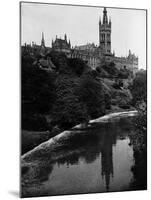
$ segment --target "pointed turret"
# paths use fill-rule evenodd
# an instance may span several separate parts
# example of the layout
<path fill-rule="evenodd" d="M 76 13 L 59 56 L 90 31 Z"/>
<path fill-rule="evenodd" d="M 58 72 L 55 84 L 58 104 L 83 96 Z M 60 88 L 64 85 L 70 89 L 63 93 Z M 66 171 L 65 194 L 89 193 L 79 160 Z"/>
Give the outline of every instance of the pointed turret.
<path fill-rule="evenodd" d="M 65 33 L 64 37 L 64 40 L 67 41 L 67 35 Z"/>
<path fill-rule="evenodd" d="M 71 49 L 71 44 L 69 39 L 69 46 Z"/>
<path fill-rule="evenodd" d="M 45 44 L 44 35 L 42 31 L 42 37 L 41 42 L 41 46 L 45 47 Z"/>
<path fill-rule="evenodd" d="M 104 6 L 103 15 L 103 24 L 108 24 L 108 22 L 107 11 L 105 7 Z"/>

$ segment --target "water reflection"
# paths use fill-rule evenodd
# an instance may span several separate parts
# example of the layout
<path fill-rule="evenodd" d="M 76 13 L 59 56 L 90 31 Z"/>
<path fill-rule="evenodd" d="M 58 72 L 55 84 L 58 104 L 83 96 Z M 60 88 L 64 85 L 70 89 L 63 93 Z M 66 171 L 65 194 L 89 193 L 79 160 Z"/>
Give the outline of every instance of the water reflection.
<path fill-rule="evenodd" d="M 101 175 L 102 173 L 102 178 L 105 178 L 106 186 L 106 191 L 110 190 L 109 189 L 110 181 L 110 176 L 114 177 L 113 176 L 113 160 L 112 156 L 113 152 L 112 145 L 113 147 L 112 141 L 108 141 L 108 140 L 106 137 L 105 140 L 101 150 L 102 159 L 101 160 L 102 171 Z"/>
<path fill-rule="evenodd" d="M 24 179 L 28 179 L 28 188 L 26 183 L 23 185 L 24 197 L 30 196 L 53 195 L 66 194 L 85 193 L 100 192 L 113 191 L 130 190 L 129 185 L 130 181 L 132 178 L 131 166 L 133 165 L 133 151 L 129 144 L 128 134 L 132 128 L 131 124 L 125 121 L 121 121 L 104 124 L 93 124 L 85 129 L 80 129 L 72 130 L 73 132 L 72 137 L 61 140 L 62 144 L 61 148 L 55 149 L 55 155 L 57 159 L 53 161 L 48 157 L 44 158 L 37 166 L 32 168 L 29 172 L 25 174 Z"/>

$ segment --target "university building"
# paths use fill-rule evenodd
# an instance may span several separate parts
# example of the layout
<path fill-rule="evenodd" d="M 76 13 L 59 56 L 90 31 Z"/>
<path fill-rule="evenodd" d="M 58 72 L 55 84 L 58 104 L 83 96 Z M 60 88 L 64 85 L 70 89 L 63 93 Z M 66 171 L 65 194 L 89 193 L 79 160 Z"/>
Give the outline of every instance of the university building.
<path fill-rule="evenodd" d="M 94 45 L 94 43 L 80 46 L 75 46 L 75 48 L 71 50 L 71 57 L 78 57 L 84 59 L 82 60 L 87 60 L 88 64 L 93 68 L 95 69 L 96 67 L 101 66 L 102 63 L 107 62 L 114 62 L 116 67 L 120 69 L 122 68 L 126 68 L 130 70 L 135 74 L 137 72 L 138 68 L 138 57 L 136 57 L 129 49 L 129 53 L 128 56 L 124 57 L 119 57 L 115 56 L 115 52 L 112 53 L 111 50 L 111 36 L 112 26 L 111 19 L 108 20 L 107 12 L 106 8 L 104 8 L 103 14 L 103 18 L 102 22 L 100 17 L 99 22 L 99 46 Z"/>
<path fill-rule="evenodd" d="M 114 51 L 112 54 L 111 47 L 111 38 L 112 26 L 111 17 L 109 20 L 107 14 L 107 10 L 108 9 L 104 8 L 103 13 L 103 17 L 102 21 L 100 16 L 99 23 L 99 44 L 98 46 L 93 43 L 89 43 L 84 45 L 79 46 L 71 47 L 71 43 L 66 34 L 65 34 L 63 39 L 56 37 L 54 41 L 52 39 L 51 47 L 46 47 L 45 44 L 43 32 L 42 35 L 41 45 L 35 45 L 37 44 L 33 43 L 30 45 L 26 45 L 22 47 L 22 49 L 27 51 L 28 50 L 32 52 L 33 53 L 39 51 L 43 56 L 46 52 L 55 51 L 64 53 L 68 56 L 66 57 L 75 58 L 79 58 L 85 61 L 91 68 L 96 69 L 96 67 L 100 67 L 105 61 L 107 63 L 114 62 L 116 67 L 120 69 L 122 68 L 126 68 L 130 70 L 135 74 L 137 72 L 138 68 L 138 57 L 136 57 L 129 49 L 129 53 L 128 56 L 124 57 L 117 57 Z"/>

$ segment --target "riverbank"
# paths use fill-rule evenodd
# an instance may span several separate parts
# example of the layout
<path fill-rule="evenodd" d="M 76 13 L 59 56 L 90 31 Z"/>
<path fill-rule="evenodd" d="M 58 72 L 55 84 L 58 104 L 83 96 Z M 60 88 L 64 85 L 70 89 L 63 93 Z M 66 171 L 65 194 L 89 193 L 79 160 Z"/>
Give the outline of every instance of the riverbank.
<path fill-rule="evenodd" d="M 75 166 L 76 167 L 74 171 L 78 177 L 79 170 L 76 170 L 79 164 L 92 165 L 92 169 L 93 169 L 96 158 L 104 167 L 104 163 L 101 163 L 99 154 L 103 154 L 107 160 L 111 160 L 108 163 L 111 168 L 112 166 L 112 147 L 118 139 L 117 146 L 121 144 L 120 152 L 122 151 L 123 145 L 126 145 L 125 148 L 132 149 L 129 145 L 130 141 L 126 138 L 131 129 L 131 116 L 137 115 L 136 111 L 122 112 L 109 114 L 91 121 L 86 125 L 80 124 L 76 126 L 69 130 L 65 131 L 43 143 L 36 147 L 32 150 L 21 157 L 22 188 L 23 193 L 21 194 L 25 197 L 33 195 L 34 196 L 40 195 L 42 191 L 45 196 L 47 193 L 47 189 L 43 186 L 50 181 L 55 187 L 55 181 L 49 180 L 50 174 L 54 172 L 55 174 L 55 169 L 59 170 L 61 173 L 65 166 L 65 172 L 62 173 L 68 175 L 66 174 L 70 173 L 70 169 L 66 168 L 66 164 L 69 164 L 69 168 Z M 121 158 L 122 160 L 123 156 L 125 161 L 127 155 L 122 154 L 122 159 L 118 154 L 117 158 L 121 160 L 119 161 L 122 163 Z M 131 175 L 130 167 L 128 165 L 128 173 Z M 53 195 L 53 190 L 49 189 L 50 195 Z M 128 184 L 130 181 L 128 178 L 127 180 Z M 72 176 L 73 172 L 69 175 Z M 73 180 L 77 180 L 74 177 Z M 81 167 L 78 168 L 81 170 Z M 132 166 L 132 162 L 130 165 Z M 60 175 L 59 178 L 60 181 Z M 67 185 L 64 186 L 67 187 Z"/>
<path fill-rule="evenodd" d="M 21 137 L 22 142 L 21 149 L 21 153 L 22 155 L 26 153 L 40 144 L 46 141 L 60 133 L 61 130 L 59 128 L 55 127 L 54 128 L 54 129 L 50 131 L 51 130 L 41 131 L 33 131 L 23 130 L 21 131 L 22 139 Z"/>
<path fill-rule="evenodd" d="M 75 126 L 70 130 L 64 131 L 61 133 L 52 138 L 45 142 L 44 142 L 30 151 L 26 153 L 21 157 L 22 161 L 29 162 L 33 160 L 33 159 L 42 158 L 42 154 L 43 155 L 48 153 L 47 151 L 49 148 L 49 152 L 50 154 L 51 150 L 60 146 L 62 142 L 62 140 L 65 140 L 72 135 L 73 136 L 74 134 L 78 134 L 78 129 L 85 128 L 85 126 L 91 126 L 91 124 L 96 123 L 104 123 L 108 122 L 112 120 L 117 120 L 117 119 L 126 117 L 133 116 L 137 115 L 137 111 L 135 110 L 131 111 L 128 111 L 115 113 L 111 113 L 107 115 L 101 117 L 93 120 L 92 121 L 91 119 L 87 125 L 83 124 L 80 124 Z"/>
<path fill-rule="evenodd" d="M 21 136 L 22 141 L 21 150 L 21 155 L 25 154 L 26 153 L 42 143 L 61 133 L 64 130 L 60 130 L 56 125 L 50 132 L 50 130 L 42 131 L 38 131 L 22 130 L 21 132 L 22 138 Z M 105 120 L 109 118 L 105 116 L 110 116 L 110 118 L 117 117 L 122 117 L 120 113 L 126 113 L 130 111 L 134 111 L 134 109 L 133 108 L 125 110 L 126 109 L 122 109 L 115 107 L 111 108 L 113 109 L 107 110 L 107 114 L 99 118 L 92 120 L 90 120 L 90 123 L 92 123 L 96 120 L 100 119 L 104 121 Z M 84 124 L 80 124 L 82 125 L 76 125 L 75 127 L 81 126 L 81 127 L 86 125 Z M 117 114 L 117 115 L 115 114 L 116 112 Z"/>

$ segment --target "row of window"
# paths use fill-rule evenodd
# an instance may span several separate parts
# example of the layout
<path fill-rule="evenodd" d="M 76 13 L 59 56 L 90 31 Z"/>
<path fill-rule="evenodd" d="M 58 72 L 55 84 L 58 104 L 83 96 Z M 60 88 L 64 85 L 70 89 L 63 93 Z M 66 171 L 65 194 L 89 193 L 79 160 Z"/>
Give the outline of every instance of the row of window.
<path fill-rule="evenodd" d="M 110 40 L 110 34 L 105 35 L 107 34 L 101 34 L 101 39 L 103 42 L 106 38 L 109 42 Z"/>
<path fill-rule="evenodd" d="M 108 42 L 107 45 L 107 52 L 110 53 L 110 44 Z M 105 46 L 105 44 L 103 44 L 101 45 L 103 49 L 106 49 Z"/>

